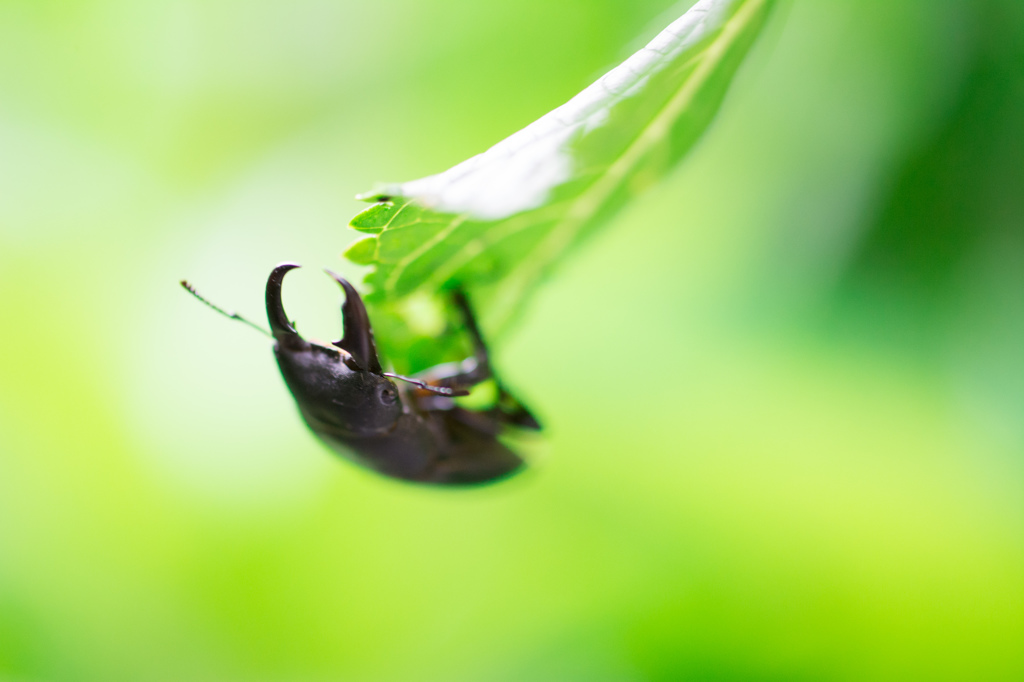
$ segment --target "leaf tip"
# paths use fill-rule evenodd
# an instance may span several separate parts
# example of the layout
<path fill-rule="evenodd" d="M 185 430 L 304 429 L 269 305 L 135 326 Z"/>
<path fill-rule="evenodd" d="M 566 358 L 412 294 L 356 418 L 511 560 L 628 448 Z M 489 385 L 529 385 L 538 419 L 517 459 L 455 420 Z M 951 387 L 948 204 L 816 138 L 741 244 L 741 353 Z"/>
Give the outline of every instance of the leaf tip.
<path fill-rule="evenodd" d="M 376 261 L 377 241 L 377 237 L 368 237 L 355 242 L 342 254 L 345 258 L 357 265 L 371 265 Z"/>
<path fill-rule="evenodd" d="M 349 224 L 352 228 L 362 232 L 377 233 L 383 230 L 393 216 L 394 203 L 386 202 L 381 202 L 373 205 L 362 211 L 352 218 Z"/>

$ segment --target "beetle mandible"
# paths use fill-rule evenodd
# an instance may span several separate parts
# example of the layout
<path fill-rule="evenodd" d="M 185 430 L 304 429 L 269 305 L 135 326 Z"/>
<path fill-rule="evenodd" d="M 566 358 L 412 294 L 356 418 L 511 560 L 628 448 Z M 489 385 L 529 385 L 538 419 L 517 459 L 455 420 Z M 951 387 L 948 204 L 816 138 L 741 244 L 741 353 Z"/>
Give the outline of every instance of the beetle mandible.
<path fill-rule="evenodd" d="M 367 310 L 354 285 L 330 271 L 325 272 L 341 286 L 345 297 L 342 305 L 343 339 L 328 344 L 302 338 L 287 317 L 282 304 L 282 284 L 286 273 L 300 266 L 284 262 L 273 269 L 266 284 L 266 308 L 278 366 L 305 423 L 326 444 L 341 455 L 384 475 L 413 482 L 447 485 L 479 484 L 499 480 L 524 468 L 524 461 L 497 437 L 510 428 L 540 430 L 540 425 L 528 410 L 493 374 L 488 351 L 465 293 L 458 289 L 451 295 L 473 344 L 474 354 L 463 362 L 437 366 L 410 378 L 382 371 Z M 468 394 L 471 387 L 493 379 L 498 391 L 494 406 L 475 410 L 458 405 L 453 398 Z M 224 311 L 200 295 L 187 281 L 180 282 L 184 288 L 214 310 L 268 333 L 260 327 L 234 312 Z M 409 385 L 400 390 L 394 379 Z"/>

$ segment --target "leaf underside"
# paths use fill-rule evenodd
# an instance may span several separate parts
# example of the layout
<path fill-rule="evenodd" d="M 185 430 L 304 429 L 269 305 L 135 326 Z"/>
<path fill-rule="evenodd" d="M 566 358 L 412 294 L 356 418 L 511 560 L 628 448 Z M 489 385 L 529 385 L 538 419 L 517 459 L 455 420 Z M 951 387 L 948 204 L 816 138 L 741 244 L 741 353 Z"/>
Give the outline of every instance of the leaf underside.
<path fill-rule="evenodd" d="M 565 254 L 643 189 L 664 176 L 692 148 L 712 120 L 739 65 L 762 28 L 774 0 L 701 0 L 643 49 L 567 103 L 487 151 L 443 173 L 407 183 L 381 187 L 359 198 L 374 203 L 351 221 L 352 228 L 373 236 L 354 243 L 344 255 L 356 264 L 373 266 L 366 280 L 373 290 L 367 297 L 380 346 L 399 371 L 414 371 L 458 356 L 467 350 L 457 325 L 439 305 L 446 291 L 460 287 L 471 295 L 488 336 L 499 336 L 514 318 L 529 294 Z"/>

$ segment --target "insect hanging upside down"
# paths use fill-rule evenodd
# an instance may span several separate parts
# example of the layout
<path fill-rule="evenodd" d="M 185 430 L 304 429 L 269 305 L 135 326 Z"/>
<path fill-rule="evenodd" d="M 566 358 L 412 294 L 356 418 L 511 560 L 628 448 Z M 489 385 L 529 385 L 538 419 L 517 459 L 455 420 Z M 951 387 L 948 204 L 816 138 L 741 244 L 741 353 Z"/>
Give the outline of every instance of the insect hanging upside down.
<path fill-rule="evenodd" d="M 499 480 L 523 468 L 525 462 L 497 437 L 510 428 L 538 430 L 540 425 L 523 405 L 504 388 L 491 369 L 488 352 L 467 299 L 461 291 L 454 292 L 453 301 L 461 313 L 475 351 L 465 362 L 435 367 L 411 378 L 384 372 L 378 357 L 368 314 L 359 294 L 348 281 L 327 270 L 344 291 L 342 339 L 329 344 L 304 339 L 298 334 L 284 311 L 281 295 L 283 279 L 297 264 L 283 263 L 272 270 L 266 285 L 266 308 L 278 366 L 306 424 L 325 443 L 341 455 L 384 475 L 415 482 L 448 485 L 478 484 Z M 466 395 L 472 387 L 493 378 L 498 389 L 494 406 L 477 410 L 461 407 L 453 398 Z M 206 300 L 185 280 L 180 284 L 212 309 L 268 333 L 257 325 Z M 410 385 L 400 390 L 394 378 Z"/>

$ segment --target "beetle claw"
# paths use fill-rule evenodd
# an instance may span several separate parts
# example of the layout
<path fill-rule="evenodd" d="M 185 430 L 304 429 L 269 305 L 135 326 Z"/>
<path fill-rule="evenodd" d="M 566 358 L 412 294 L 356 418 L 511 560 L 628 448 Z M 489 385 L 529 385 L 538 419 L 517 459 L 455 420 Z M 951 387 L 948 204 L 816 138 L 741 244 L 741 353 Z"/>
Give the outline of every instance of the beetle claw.
<path fill-rule="evenodd" d="M 348 281 L 329 270 L 324 271 L 341 286 L 345 293 L 345 300 L 342 306 L 343 326 L 343 338 L 332 343 L 337 347 L 348 352 L 361 368 L 380 375 L 382 371 L 375 345 L 370 322 L 364 303 L 356 290 Z"/>
<path fill-rule="evenodd" d="M 287 316 L 283 307 L 281 291 L 284 277 L 288 272 L 301 266 L 293 263 L 282 263 L 275 267 L 268 279 L 266 287 L 266 305 L 269 324 L 274 337 L 279 341 L 299 336 Z"/>

